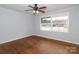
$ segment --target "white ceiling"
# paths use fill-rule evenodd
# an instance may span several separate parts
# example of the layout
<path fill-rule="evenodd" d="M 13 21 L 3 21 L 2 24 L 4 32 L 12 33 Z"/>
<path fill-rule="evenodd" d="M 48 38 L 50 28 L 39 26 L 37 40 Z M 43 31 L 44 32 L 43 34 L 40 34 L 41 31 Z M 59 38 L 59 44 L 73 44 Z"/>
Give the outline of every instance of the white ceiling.
<path fill-rule="evenodd" d="M 47 6 L 46 12 L 53 11 L 60 9 L 68 8 L 76 6 L 79 6 L 78 4 L 38 4 L 38 7 L 45 6 Z M 0 4 L 0 7 L 3 7 L 15 10 L 18 11 L 25 12 L 27 12 L 23 10 L 28 10 L 32 8 L 28 7 L 28 4 Z M 30 5 L 35 6 L 33 4 Z"/>

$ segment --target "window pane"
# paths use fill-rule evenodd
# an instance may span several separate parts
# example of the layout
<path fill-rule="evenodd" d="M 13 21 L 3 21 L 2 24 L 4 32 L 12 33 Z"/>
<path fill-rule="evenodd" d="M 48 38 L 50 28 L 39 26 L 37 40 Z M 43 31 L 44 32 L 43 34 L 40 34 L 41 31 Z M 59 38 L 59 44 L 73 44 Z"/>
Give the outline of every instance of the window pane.
<path fill-rule="evenodd" d="M 41 24 L 40 29 L 43 30 L 50 31 L 51 29 L 51 24 Z"/>
<path fill-rule="evenodd" d="M 52 22 L 52 26 L 55 27 L 64 27 L 66 24 L 66 20 L 55 20 L 53 21 Z"/>
<path fill-rule="evenodd" d="M 45 18 L 41 18 L 41 23 L 51 23 L 51 18 L 49 17 L 43 17 Z"/>
<path fill-rule="evenodd" d="M 68 32 L 68 21 L 69 19 L 68 18 L 70 17 L 66 16 L 61 16 L 59 17 L 52 17 L 52 27 L 51 31 L 58 32 Z"/>
<path fill-rule="evenodd" d="M 58 32 L 68 32 L 68 29 L 63 27 L 53 27 L 51 31 Z"/>

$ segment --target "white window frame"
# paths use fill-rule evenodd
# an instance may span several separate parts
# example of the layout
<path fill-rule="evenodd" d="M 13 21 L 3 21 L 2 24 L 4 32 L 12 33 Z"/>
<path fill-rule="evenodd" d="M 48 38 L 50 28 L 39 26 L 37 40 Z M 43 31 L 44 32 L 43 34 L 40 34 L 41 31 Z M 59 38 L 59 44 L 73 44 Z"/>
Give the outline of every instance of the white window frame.
<path fill-rule="evenodd" d="M 53 32 L 69 32 L 69 13 L 68 12 L 62 13 L 62 14 L 56 14 L 56 15 L 50 16 L 51 22 L 50 23 L 51 23 L 51 25 L 49 30 L 41 29 L 42 28 L 42 25 L 43 23 L 41 25 L 41 21 L 40 21 L 40 30 L 42 30 L 42 31 L 53 31 Z M 64 23 L 64 27 L 61 27 L 61 28 L 59 26 L 60 30 L 59 29 L 56 30 L 56 27 L 52 27 L 53 24 L 52 21 L 54 21 L 54 20 L 52 20 L 52 19 L 54 19 L 54 18 L 57 19 L 57 18 L 60 19 L 60 21 L 62 21 L 65 22 L 66 21 L 66 23 Z M 48 17 L 42 17 L 41 19 L 43 19 L 43 18 L 48 18 Z M 63 18 L 64 20 L 62 20 Z M 55 20 L 56 22 L 57 20 Z M 66 18 L 68 18 L 66 19 Z M 58 21 L 59 21 L 59 20 Z M 57 28 L 58 28 L 58 27 Z"/>

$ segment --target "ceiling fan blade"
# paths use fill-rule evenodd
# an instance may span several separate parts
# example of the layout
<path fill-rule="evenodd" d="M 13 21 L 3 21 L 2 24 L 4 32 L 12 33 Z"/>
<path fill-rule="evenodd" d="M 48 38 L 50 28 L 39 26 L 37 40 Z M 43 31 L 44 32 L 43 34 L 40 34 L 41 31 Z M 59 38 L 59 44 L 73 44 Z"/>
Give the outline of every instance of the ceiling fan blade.
<path fill-rule="evenodd" d="M 45 13 L 45 11 L 38 9 L 39 12 Z"/>
<path fill-rule="evenodd" d="M 28 10 L 24 10 L 27 11 L 32 11 L 34 9 L 30 9 Z"/>
<path fill-rule="evenodd" d="M 29 5 L 29 7 L 34 8 L 33 6 Z"/>
<path fill-rule="evenodd" d="M 40 9 L 44 9 L 48 7 L 44 6 L 42 7 L 38 8 Z"/>

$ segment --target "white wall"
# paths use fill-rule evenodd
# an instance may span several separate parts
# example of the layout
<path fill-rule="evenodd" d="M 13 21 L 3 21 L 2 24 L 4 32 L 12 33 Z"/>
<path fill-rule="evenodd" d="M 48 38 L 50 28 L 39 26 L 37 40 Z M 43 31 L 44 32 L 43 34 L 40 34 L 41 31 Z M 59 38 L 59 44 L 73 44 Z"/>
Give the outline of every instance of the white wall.
<path fill-rule="evenodd" d="M 13 10 L 0 7 L 0 43 L 9 41 L 20 38 L 32 35 L 33 33 L 32 26 L 33 28 L 33 23 L 32 19 L 33 21 L 33 16 L 23 13 L 19 12 Z"/>
<path fill-rule="evenodd" d="M 79 43 L 79 6 L 74 7 L 65 9 L 55 10 L 57 11 L 50 12 L 43 14 L 38 15 L 40 16 L 36 16 L 35 21 L 35 27 L 36 25 L 35 32 L 36 35 L 47 37 L 50 38 L 55 38 L 59 40 L 67 41 L 72 42 Z M 55 14 L 63 13 L 64 12 L 69 12 L 70 16 L 69 17 L 69 33 L 62 33 L 58 32 L 60 33 L 55 32 L 41 31 L 40 28 L 40 21 L 41 17 L 45 16 L 43 17 L 48 16 L 53 16 Z"/>
<path fill-rule="evenodd" d="M 52 12 L 47 12 L 49 13 L 42 14 L 35 16 L 29 15 L 24 13 L 18 12 L 13 10 L 0 7 L 0 43 L 8 41 L 12 41 L 12 40 L 24 37 L 29 36 L 33 34 L 34 35 L 38 35 L 50 38 L 55 38 L 59 40 L 61 40 L 73 42 L 79 43 L 79 35 L 78 37 L 79 33 L 79 25 L 78 27 L 79 23 L 79 7 L 76 7 L 64 9 L 57 10 Z M 49 16 L 60 13 L 64 13 L 62 12 L 69 12 L 70 16 L 69 21 L 70 22 L 69 27 L 69 33 L 59 33 L 61 32 L 57 33 L 55 32 L 41 31 L 40 28 L 40 21 L 41 17 L 45 16 Z"/>

